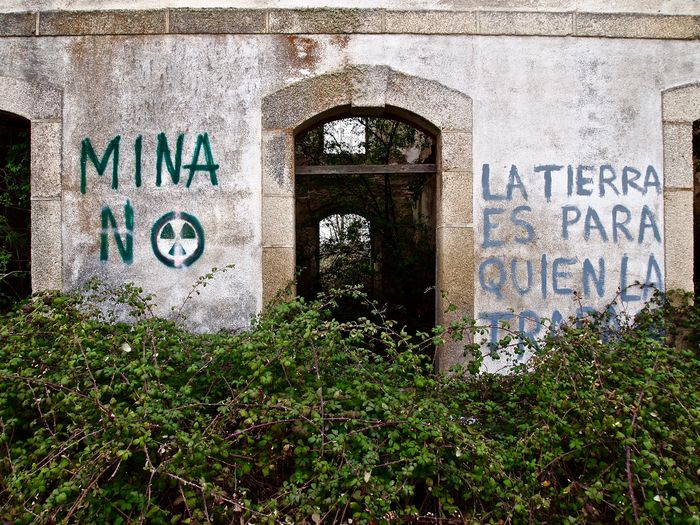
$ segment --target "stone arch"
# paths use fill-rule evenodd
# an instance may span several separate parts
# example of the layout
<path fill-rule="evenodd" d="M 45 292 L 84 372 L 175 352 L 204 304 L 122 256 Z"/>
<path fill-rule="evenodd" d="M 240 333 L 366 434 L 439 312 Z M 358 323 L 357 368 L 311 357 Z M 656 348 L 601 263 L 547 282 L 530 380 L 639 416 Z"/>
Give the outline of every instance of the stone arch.
<path fill-rule="evenodd" d="M 694 121 L 700 119 L 700 82 L 670 88 L 662 93 L 663 144 L 664 171 L 664 236 L 666 288 L 692 291 L 694 286 L 693 265 L 694 248 L 693 215 L 693 197 L 694 189 L 692 131 Z"/>
<path fill-rule="evenodd" d="M 459 307 L 452 315 L 474 315 L 474 237 L 472 211 L 473 196 L 472 191 L 472 101 L 470 97 L 437 82 L 401 73 L 384 66 L 363 66 L 321 75 L 300 81 L 264 97 L 262 104 L 262 297 L 264 305 L 294 278 L 295 260 L 294 140 L 295 134 L 335 115 L 356 113 L 366 115 L 389 113 L 421 128 L 426 128 L 437 137 L 437 195 L 436 282 L 438 290 L 446 292 L 450 302 Z M 463 361 L 460 348 L 442 349 L 439 368 L 445 370 L 455 363 Z M 437 323 L 446 323 L 441 294 L 437 294 Z"/>
<path fill-rule="evenodd" d="M 28 119 L 31 124 L 31 278 L 33 292 L 62 288 L 61 170 L 62 148 L 62 92 L 55 87 L 10 77 L 0 76 L 0 91 L 3 95 L 0 105 L 0 110 L 15 114 Z"/>

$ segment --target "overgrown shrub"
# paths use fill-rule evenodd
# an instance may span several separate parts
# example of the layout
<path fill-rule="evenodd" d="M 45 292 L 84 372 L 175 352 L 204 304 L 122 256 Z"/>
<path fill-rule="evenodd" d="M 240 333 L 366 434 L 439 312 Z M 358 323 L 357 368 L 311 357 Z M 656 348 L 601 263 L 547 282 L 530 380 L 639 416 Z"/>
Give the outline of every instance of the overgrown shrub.
<path fill-rule="evenodd" d="M 22 131 L 15 134 L 7 144 L 0 144 L 0 312 L 10 309 L 14 303 L 30 295 L 30 159 L 29 132 Z"/>
<path fill-rule="evenodd" d="M 436 376 L 423 348 L 453 334 L 442 329 L 420 341 L 400 334 L 390 322 L 337 322 L 331 315 L 335 297 L 280 302 L 253 323 L 251 330 L 235 334 L 194 335 L 148 313 L 148 305 L 126 288 L 135 323 L 111 324 L 98 320 L 87 304 L 75 296 L 39 295 L 0 318 L 0 523 L 385 523 L 580 523 L 625 522 L 700 523 L 700 358 L 697 345 L 698 310 L 690 306 L 650 305 L 632 323 L 607 334 L 609 323 L 596 319 L 562 328 L 543 343 L 528 367 L 510 376 Z"/>

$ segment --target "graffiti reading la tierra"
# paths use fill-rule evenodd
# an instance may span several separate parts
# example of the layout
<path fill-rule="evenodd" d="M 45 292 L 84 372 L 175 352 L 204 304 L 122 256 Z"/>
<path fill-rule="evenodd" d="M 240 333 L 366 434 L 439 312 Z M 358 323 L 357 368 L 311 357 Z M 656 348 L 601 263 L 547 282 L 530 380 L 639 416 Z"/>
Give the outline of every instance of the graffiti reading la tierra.
<path fill-rule="evenodd" d="M 481 238 L 479 244 L 482 255 L 478 269 L 478 285 L 486 296 L 505 301 L 519 296 L 535 306 L 550 298 L 572 296 L 579 291 L 581 301 L 610 298 L 619 290 L 623 302 L 638 302 L 648 299 L 653 288 L 663 290 L 663 275 L 658 259 L 662 246 L 661 230 L 654 210 L 643 201 L 662 192 L 661 180 L 656 169 L 651 164 L 642 169 L 631 166 L 616 167 L 608 164 L 599 166 L 542 164 L 534 166 L 532 176 L 523 178 L 516 164 L 496 177 L 489 164 L 484 163 L 481 172 L 481 196 L 484 202 L 481 212 Z M 505 311 L 483 311 L 478 315 L 490 324 L 491 343 L 497 342 L 499 322 L 515 322 L 519 330 L 527 336 L 536 337 L 542 326 L 536 322 L 543 312 L 528 310 L 516 312 Z M 587 253 L 571 244 L 620 247 L 615 250 L 605 250 L 610 256 L 570 256 L 570 253 Z M 557 226 L 553 231 L 537 232 L 537 225 L 545 214 L 555 220 Z M 632 263 L 637 274 L 645 276 L 641 290 L 631 291 Z M 631 257 L 624 251 L 634 245 L 648 247 L 647 255 Z M 545 252 L 538 253 L 532 248 L 542 236 L 550 242 Z M 563 315 L 557 310 L 545 313 L 553 324 L 561 322 Z M 539 193 L 537 201 L 556 202 L 534 209 L 530 203 L 535 192 Z M 518 255 L 519 245 L 531 245 L 531 257 Z M 591 309 L 581 306 L 579 316 Z M 619 280 L 607 277 L 613 273 L 619 276 Z M 564 254 L 551 253 L 561 247 Z"/>
<path fill-rule="evenodd" d="M 151 230 L 151 248 L 156 259 L 169 268 L 181 268 L 191 266 L 202 254 L 205 247 L 204 229 L 195 215 L 182 211 L 168 211 L 155 222 Z M 198 134 L 195 140 L 190 164 L 183 164 L 184 132 L 178 135 L 172 148 L 164 132 L 156 136 L 156 155 L 155 186 L 160 187 L 165 184 L 182 185 L 188 189 L 198 174 L 205 173 L 212 187 L 218 186 L 217 172 L 220 166 L 214 162 L 208 133 Z M 119 259 L 128 266 L 133 263 L 134 208 L 128 199 L 123 208 L 124 227 L 120 228 L 118 220 L 110 206 L 103 206 L 101 211 L 100 260 L 106 263 L 109 259 L 110 235 L 113 240 Z M 125 180 L 124 174 L 120 173 L 120 158 L 121 136 L 117 135 L 108 142 L 102 155 L 98 155 L 90 139 L 86 137 L 81 141 L 80 156 L 80 194 L 87 194 L 89 173 L 93 167 L 99 177 L 104 176 L 111 164 L 111 188 L 116 191 Z M 133 182 L 135 189 L 143 186 L 143 138 L 140 134 L 133 143 L 134 166 L 133 171 Z"/>

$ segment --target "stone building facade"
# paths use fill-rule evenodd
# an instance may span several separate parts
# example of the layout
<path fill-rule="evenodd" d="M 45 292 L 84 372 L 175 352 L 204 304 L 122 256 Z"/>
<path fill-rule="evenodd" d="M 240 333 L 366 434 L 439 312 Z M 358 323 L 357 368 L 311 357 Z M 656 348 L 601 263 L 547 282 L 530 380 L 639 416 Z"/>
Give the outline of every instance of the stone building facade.
<path fill-rule="evenodd" d="M 31 120 L 32 289 L 75 289 L 93 276 L 113 285 L 130 281 L 155 294 L 161 314 L 184 301 L 195 279 L 213 267 L 236 264 L 189 305 L 189 324 L 202 331 L 241 327 L 296 275 L 294 134 L 317 122 L 349 115 L 382 115 L 399 118 L 435 135 L 437 145 L 435 207 L 435 287 L 439 290 L 436 322 L 444 321 L 445 300 L 489 324 L 510 318 L 521 330 L 537 335 L 536 317 L 561 318 L 581 307 L 601 307 L 622 291 L 622 306 L 635 310 L 650 292 L 625 288 L 636 281 L 667 289 L 693 287 L 693 123 L 700 118 L 700 4 L 694 0 L 550 0 L 511 2 L 506 0 L 310 1 L 5 0 L 0 7 L 0 110 Z M 463 358 L 460 349 L 443 349 L 441 369 Z"/>

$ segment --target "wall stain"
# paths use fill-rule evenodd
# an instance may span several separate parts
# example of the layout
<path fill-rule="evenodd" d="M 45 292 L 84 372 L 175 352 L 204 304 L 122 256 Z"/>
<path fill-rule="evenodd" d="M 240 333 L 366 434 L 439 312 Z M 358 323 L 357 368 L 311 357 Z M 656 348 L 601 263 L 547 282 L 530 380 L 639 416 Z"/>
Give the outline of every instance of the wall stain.
<path fill-rule="evenodd" d="M 318 42 L 312 38 L 290 35 L 286 37 L 287 45 L 287 55 L 291 68 L 295 70 L 305 70 L 309 71 L 314 70 L 319 60 L 318 49 Z"/>

